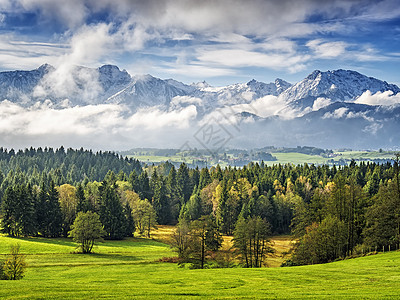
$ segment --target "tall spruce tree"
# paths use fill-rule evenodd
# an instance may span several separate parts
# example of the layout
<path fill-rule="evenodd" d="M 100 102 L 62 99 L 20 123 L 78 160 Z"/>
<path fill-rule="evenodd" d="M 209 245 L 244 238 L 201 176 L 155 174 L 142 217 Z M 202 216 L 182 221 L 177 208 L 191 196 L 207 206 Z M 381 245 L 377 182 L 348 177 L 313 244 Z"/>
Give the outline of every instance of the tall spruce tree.
<path fill-rule="evenodd" d="M 132 214 L 132 210 L 128 202 L 127 201 L 124 207 L 124 212 L 126 220 L 125 227 L 125 236 L 128 237 L 132 237 L 134 236 L 135 228 L 135 224 L 134 219 Z"/>
<path fill-rule="evenodd" d="M 153 189 L 154 193 L 152 204 L 157 216 L 157 223 L 163 225 L 168 224 L 170 223 L 171 211 L 170 206 L 169 199 L 167 195 L 167 190 L 163 176 L 158 176 L 156 182 L 155 180 Z"/>
<path fill-rule="evenodd" d="M 62 225 L 63 219 L 61 209 L 58 198 L 60 197 L 55 186 L 54 182 L 51 180 L 47 194 L 46 205 L 46 225 L 45 236 L 50 237 L 60 237 L 62 230 Z"/>
<path fill-rule="evenodd" d="M 83 212 L 92 211 L 93 211 L 91 204 L 85 196 L 84 190 L 81 184 L 79 184 L 76 189 L 77 207 L 77 213 L 81 211 Z"/>
<path fill-rule="evenodd" d="M 125 236 L 126 230 L 126 220 L 125 216 L 118 192 L 116 183 L 105 179 L 99 188 L 100 196 L 100 219 L 102 223 L 107 234 L 105 238 L 112 239 L 121 239 Z"/>

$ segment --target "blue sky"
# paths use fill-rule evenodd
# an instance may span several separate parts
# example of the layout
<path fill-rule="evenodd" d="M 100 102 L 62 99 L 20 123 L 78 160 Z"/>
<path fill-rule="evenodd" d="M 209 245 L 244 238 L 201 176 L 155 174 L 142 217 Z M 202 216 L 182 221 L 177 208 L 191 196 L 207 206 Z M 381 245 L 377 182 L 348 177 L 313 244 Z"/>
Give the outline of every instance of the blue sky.
<path fill-rule="evenodd" d="M 34 69 L 47 62 L 55 66 L 69 64 L 98 67 L 104 64 L 115 64 L 133 75 L 147 73 L 162 78 L 172 78 L 188 83 L 205 80 L 214 86 L 248 81 L 253 78 L 267 83 L 278 77 L 291 82 L 299 81 L 314 70 L 350 69 L 400 85 L 400 0 L 364 1 L 282 0 L 278 1 L 258 0 L 232 0 L 210 1 L 188 0 L 150 0 L 146 1 L 124 0 L 71 0 L 67 1 L 47 0 L 0 0 L 0 70 Z"/>

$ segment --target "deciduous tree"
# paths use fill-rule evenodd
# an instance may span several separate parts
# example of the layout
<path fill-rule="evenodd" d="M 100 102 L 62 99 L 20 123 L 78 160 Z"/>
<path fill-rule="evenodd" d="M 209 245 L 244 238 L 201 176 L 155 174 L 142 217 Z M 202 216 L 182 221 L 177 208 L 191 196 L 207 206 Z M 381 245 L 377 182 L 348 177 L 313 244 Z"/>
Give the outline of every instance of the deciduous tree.
<path fill-rule="evenodd" d="M 74 222 L 71 226 L 71 231 L 69 231 L 69 237 L 72 237 L 75 242 L 78 243 L 82 253 L 91 253 L 94 245 L 98 241 L 102 241 L 102 237 L 107 234 L 103 228 L 103 226 L 100 220 L 99 215 L 93 212 L 90 211 L 86 212 L 79 212 Z"/>
<path fill-rule="evenodd" d="M 250 268 L 255 267 L 262 267 L 268 254 L 272 252 L 271 244 L 269 238 L 271 234 L 269 223 L 265 220 L 258 216 L 257 217 L 241 218 L 237 222 L 234 233 L 234 246 L 237 250 L 242 261 L 245 266 Z"/>

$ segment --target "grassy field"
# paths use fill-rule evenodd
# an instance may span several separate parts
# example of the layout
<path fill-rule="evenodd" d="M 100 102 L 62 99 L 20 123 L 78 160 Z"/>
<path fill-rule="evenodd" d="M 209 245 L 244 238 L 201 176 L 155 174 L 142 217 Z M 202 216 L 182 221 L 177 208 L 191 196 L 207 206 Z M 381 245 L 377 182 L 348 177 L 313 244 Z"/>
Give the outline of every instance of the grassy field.
<path fill-rule="evenodd" d="M 274 161 L 266 162 L 267 165 L 271 165 L 280 163 L 281 164 L 285 164 L 290 163 L 295 165 L 307 163 L 310 164 L 321 164 L 325 163 L 328 159 L 320 156 L 310 155 L 299 153 L 272 153 L 272 155 L 276 157 L 278 161 Z"/>
<path fill-rule="evenodd" d="M 290 163 L 295 165 L 307 163 L 310 164 L 322 164 L 326 163 L 332 159 L 336 162 L 340 160 L 349 160 L 353 159 L 358 160 L 391 159 L 394 157 L 394 152 L 390 151 L 385 151 L 381 153 L 377 151 L 345 151 L 343 152 L 335 152 L 336 156 L 332 158 L 328 158 L 316 155 L 311 155 L 299 153 L 283 153 L 279 152 L 278 153 L 270 153 L 278 159 L 276 161 L 272 161 L 264 162 L 268 165 L 281 164 L 285 164 Z M 141 155 L 136 155 L 132 156 L 130 155 L 127 157 L 133 157 L 141 161 L 148 163 L 157 163 L 165 161 L 176 162 L 183 162 L 187 163 L 192 164 L 194 157 L 185 157 L 177 155 L 175 156 L 163 156 Z M 219 162 L 220 166 L 224 167 L 227 166 L 227 162 Z M 217 161 L 212 164 L 216 165 Z"/>
<path fill-rule="evenodd" d="M 392 159 L 394 156 L 394 152 L 389 151 L 381 153 L 377 151 L 373 152 L 357 151 L 347 151 L 343 152 L 338 152 L 336 153 L 341 155 L 337 157 L 339 158 L 348 159 Z"/>
<path fill-rule="evenodd" d="M 108 241 L 95 249 L 96 253 L 90 255 L 72 254 L 76 246 L 68 239 L 13 239 L 0 235 L 0 254 L 6 254 L 11 243 L 19 242 L 22 250 L 27 256 L 28 267 L 25 278 L 19 281 L 0 281 L 0 299 L 160 299 L 185 299 L 189 298 L 228 299 L 278 298 L 282 299 L 297 298 L 360 298 L 379 299 L 398 298 L 400 294 L 400 251 L 364 257 L 322 265 L 282 268 L 245 269 L 240 268 L 224 269 L 193 270 L 178 268 L 177 264 L 156 262 L 159 258 L 174 255 L 169 246 L 153 240 L 143 239 L 129 239 L 122 241 Z M 160 236 L 168 234 L 169 228 L 164 228 Z M 288 239 L 282 237 L 283 250 Z"/>

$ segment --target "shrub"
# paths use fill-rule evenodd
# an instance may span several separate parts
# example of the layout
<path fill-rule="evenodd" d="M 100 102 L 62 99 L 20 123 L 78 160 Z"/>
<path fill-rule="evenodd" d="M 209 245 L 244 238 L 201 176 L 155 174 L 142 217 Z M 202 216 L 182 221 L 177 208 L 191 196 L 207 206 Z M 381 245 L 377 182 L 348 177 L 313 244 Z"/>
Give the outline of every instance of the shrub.
<path fill-rule="evenodd" d="M 3 279 L 10 280 L 19 280 L 23 278 L 24 274 L 26 268 L 25 257 L 24 255 L 20 253 L 20 245 L 12 245 L 10 253 L 2 266 L 2 270 L 0 274 L 3 278 Z"/>

